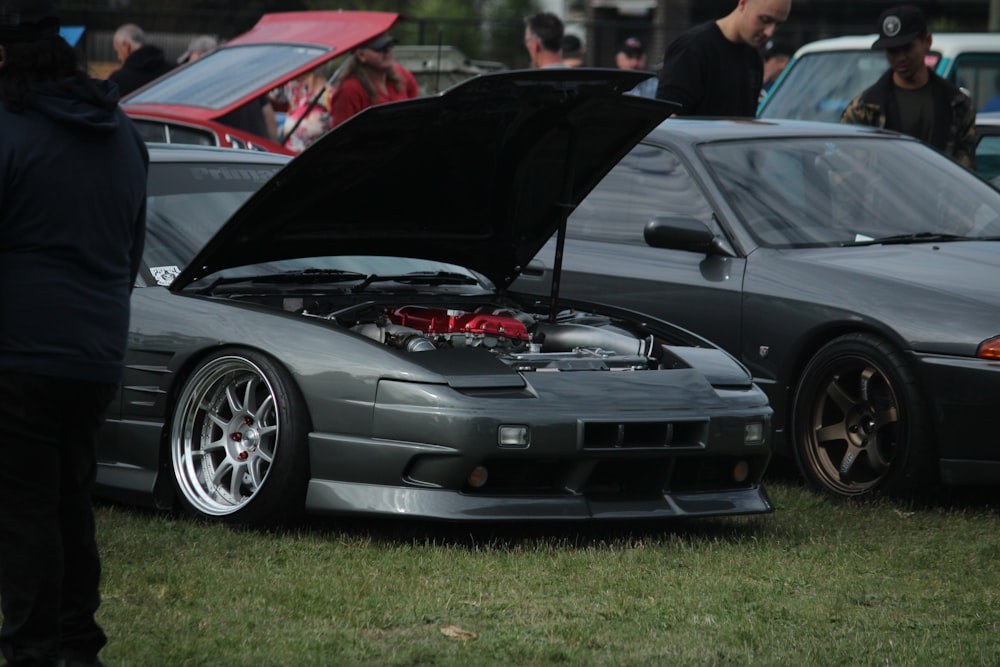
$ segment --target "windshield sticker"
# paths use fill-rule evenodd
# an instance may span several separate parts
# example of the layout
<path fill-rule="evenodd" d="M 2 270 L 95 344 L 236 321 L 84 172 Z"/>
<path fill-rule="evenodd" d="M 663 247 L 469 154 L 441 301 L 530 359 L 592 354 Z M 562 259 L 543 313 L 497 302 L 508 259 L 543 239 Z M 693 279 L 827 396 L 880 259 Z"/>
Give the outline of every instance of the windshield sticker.
<path fill-rule="evenodd" d="M 180 271 L 179 267 L 175 265 L 170 265 L 172 266 L 152 267 L 151 266 L 150 271 L 154 278 L 157 285 L 164 286 L 169 286 L 177 276 Z"/>

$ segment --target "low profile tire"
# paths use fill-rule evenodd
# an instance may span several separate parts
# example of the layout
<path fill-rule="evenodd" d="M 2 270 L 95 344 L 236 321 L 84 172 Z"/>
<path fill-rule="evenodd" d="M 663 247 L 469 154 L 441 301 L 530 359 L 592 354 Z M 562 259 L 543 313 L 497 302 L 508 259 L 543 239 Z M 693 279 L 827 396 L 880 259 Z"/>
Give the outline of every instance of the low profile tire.
<path fill-rule="evenodd" d="M 906 497 L 926 493 L 936 486 L 936 454 L 924 406 L 916 382 L 901 353 L 885 340 L 871 334 L 849 334 L 833 340 L 818 351 L 803 370 L 794 399 L 792 432 L 794 448 L 798 466 L 806 482 L 815 489 L 844 498 L 883 495 Z"/>
<path fill-rule="evenodd" d="M 246 525 L 267 525 L 286 521 L 302 514 L 308 476 L 307 421 L 304 403 L 288 373 L 265 355 L 249 350 L 230 350 L 217 353 L 204 360 L 187 379 L 179 396 L 171 423 L 170 450 L 173 478 L 180 498 L 186 509 L 199 516 Z"/>

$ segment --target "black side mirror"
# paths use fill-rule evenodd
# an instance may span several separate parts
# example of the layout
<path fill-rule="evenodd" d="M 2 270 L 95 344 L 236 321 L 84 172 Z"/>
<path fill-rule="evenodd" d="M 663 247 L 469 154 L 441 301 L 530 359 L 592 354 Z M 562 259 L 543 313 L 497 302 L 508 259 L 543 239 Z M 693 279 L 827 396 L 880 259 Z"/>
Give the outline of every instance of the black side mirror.
<path fill-rule="evenodd" d="M 695 218 L 667 216 L 657 216 L 650 220 L 644 228 L 644 240 L 651 247 L 697 252 L 709 255 L 715 254 L 730 255 L 719 239 L 705 223 Z"/>

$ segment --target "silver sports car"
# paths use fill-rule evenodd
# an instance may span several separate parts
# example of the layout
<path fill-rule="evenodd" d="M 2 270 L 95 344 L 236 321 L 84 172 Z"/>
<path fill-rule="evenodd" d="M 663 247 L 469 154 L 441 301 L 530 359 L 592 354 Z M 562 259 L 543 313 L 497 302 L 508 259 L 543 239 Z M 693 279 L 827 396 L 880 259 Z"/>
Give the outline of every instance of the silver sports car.
<path fill-rule="evenodd" d="M 524 266 L 614 163 L 670 112 L 668 104 L 620 94 L 638 81 L 630 73 L 565 70 L 488 74 L 435 97 L 367 109 L 296 158 L 220 149 L 152 147 L 146 263 L 134 295 L 129 354 L 121 395 L 107 419 L 99 456 L 98 494 L 245 524 L 273 523 L 303 513 L 398 515 L 453 520 L 635 518 L 764 513 L 773 509 L 760 480 L 770 457 L 770 406 L 745 367 L 721 349 L 690 332 L 642 314 L 559 299 L 558 283 L 546 297 L 521 295 L 507 290 Z"/>

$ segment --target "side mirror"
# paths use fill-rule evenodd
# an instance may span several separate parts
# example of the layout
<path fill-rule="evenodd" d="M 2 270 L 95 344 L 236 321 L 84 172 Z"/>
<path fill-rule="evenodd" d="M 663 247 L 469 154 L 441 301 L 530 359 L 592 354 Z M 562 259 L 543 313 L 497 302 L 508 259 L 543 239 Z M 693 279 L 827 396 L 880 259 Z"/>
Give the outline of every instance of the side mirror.
<path fill-rule="evenodd" d="M 650 220 L 644 228 L 644 240 L 649 246 L 654 247 L 702 253 L 708 255 L 730 255 L 719 239 L 705 223 L 695 218 L 666 216 L 657 216 Z"/>

